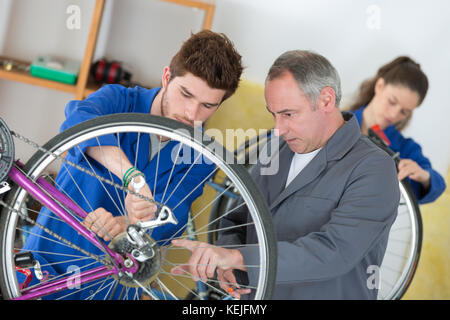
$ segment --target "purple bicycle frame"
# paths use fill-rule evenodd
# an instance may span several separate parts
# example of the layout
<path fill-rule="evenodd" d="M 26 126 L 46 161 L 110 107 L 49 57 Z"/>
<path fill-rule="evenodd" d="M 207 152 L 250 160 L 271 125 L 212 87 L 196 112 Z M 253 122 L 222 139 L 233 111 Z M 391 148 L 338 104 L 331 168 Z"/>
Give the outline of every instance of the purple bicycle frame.
<path fill-rule="evenodd" d="M 123 266 L 123 257 L 98 240 L 95 233 L 85 228 L 62 207 L 57 203 L 59 202 L 64 206 L 72 211 L 81 218 L 83 219 L 87 216 L 86 212 L 47 181 L 40 177 L 34 182 L 24 175 L 17 167 L 13 165 L 8 175 L 11 180 L 21 187 L 26 190 L 36 199 L 88 240 L 101 250 L 105 252 L 113 258 L 116 266 L 122 266 L 121 270 L 135 272 L 137 267 L 129 269 Z M 22 300 L 35 299 L 47 295 L 52 294 L 65 289 L 69 289 L 73 284 L 74 276 L 72 275 L 56 280 L 47 282 L 29 289 L 22 290 L 22 295 L 14 300 Z M 121 272 L 115 267 L 100 266 L 87 271 L 81 272 L 77 277 L 77 284 L 82 284 L 97 280 Z M 17 162 L 19 168 L 21 164 Z"/>

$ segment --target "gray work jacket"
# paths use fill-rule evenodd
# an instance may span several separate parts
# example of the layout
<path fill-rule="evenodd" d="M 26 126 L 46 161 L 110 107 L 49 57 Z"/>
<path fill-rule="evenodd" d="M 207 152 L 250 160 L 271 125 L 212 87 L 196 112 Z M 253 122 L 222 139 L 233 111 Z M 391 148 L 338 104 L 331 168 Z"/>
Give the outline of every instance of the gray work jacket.
<path fill-rule="evenodd" d="M 261 164 L 255 166 L 252 175 L 269 205 L 273 218 L 278 246 L 277 261 L 276 285 L 272 299 L 376 299 L 377 293 L 373 280 L 369 279 L 376 268 L 380 267 L 385 253 L 390 228 L 396 217 L 400 198 L 399 185 L 394 161 L 383 151 L 362 134 L 356 118 L 348 113 L 343 113 L 345 124 L 335 133 L 307 166 L 285 187 L 291 161 L 294 154 L 286 143 L 280 142 L 279 152 L 272 152 L 271 161 L 279 161 L 279 171 L 273 175 L 261 175 Z M 225 232 L 220 235 L 219 243 L 245 242 L 254 243 L 256 238 L 254 228 L 248 227 L 244 238 Z M 259 253 L 253 246 L 240 248 L 246 265 L 259 264 Z M 242 211 L 230 215 L 223 225 L 241 224 L 244 216 Z M 251 286 L 256 283 L 256 274 L 249 268 L 248 272 Z"/>

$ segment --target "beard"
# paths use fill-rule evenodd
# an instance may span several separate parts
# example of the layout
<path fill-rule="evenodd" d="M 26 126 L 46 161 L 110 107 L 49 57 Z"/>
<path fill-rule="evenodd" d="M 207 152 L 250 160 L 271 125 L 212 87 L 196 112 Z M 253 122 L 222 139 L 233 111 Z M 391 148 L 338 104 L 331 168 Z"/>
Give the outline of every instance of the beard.
<path fill-rule="evenodd" d="M 169 113 L 169 109 L 168 100 L 166 94 L 166 89 L 164 89 L 163 93 L 162 91 L 161 106 L 161 115 L 164 117 L 168 117 Z"/>
<path fill-rule="evenodd" d="M 161 112 L 161 116 L 182 122 L 193 127 L 194 127 L 194 121 L 188 119 L 184 116 L 176 114 L 172 114 L 170 111 L 170 107 L 169 100 L 166 94 L 167 92 L 165 89 L 162 93 L 161 102 L 161 109 L 160 107 Z"/>

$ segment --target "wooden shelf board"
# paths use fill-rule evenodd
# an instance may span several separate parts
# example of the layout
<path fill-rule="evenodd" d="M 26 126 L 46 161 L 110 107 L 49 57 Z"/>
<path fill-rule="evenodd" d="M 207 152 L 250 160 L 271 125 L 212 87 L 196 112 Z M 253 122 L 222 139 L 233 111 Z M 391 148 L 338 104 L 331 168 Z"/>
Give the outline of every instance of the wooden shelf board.
<path fill-rule="evenodd" d="M 51 89 L 65 92 L 73 94 L 76 92 L 76 86 L 55 81 L 45 79 L 32 76 L 29 73 L 21 71 L 8 71 L 0 69 L 0 79 L 4 79 L 12 81 L 20 82 L 32 85 L 35 85 Z"/>
<path fill-rule="evenodd" d="M 213 6 L 214 8 L 214 5 L 207 2 L 202 1 L 190 0 L 162 0 L 162 1 L 176 4 L 190 7 L 206 10 Z"/>

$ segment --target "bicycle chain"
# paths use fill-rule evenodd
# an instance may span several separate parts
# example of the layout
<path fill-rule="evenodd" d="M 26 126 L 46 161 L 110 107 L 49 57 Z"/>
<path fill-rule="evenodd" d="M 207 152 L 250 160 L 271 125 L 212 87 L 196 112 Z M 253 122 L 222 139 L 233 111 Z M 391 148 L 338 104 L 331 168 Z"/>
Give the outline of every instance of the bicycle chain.
<path fill-rule="evenodd" d="M 56 159 L 60 160 L 81 171 L 104 182 L 117 188 L 121 190 L 136 196 L 143 200 L 149 201 L 153 204 L 156 204 L 161 206 L 164 205 L 155 200 L 144 196 L 115 183 L 108 179 L 94 173 L 68 160 L 63 157 L 45 149 L 36 143 L 29 139 L 15 132 L 11 131 L 11 134 L 15 137 L 45 153 L 45 154 L 53 156 Z"/>
<path fill-rule="evenodd" d="M 0 204 L 7 208 L 11 211 L 15 213 L 19 214 L 20 217 L 25 220 L 29 223 L 40 228 L 44 231 L 58 240 L 69 246 L 71 248 L 77 250 L 95 260 L 106 265 L 110 263 L 106 260 L 104 260 L 92 254 L 78 246 L 74 244 L 68 240 L 55 233 L 49 229 L 32 219 L 22 212 L 13 208 L 2 200 L 0 200 Z"/>
<path fill-rule="evenodd" d="M 112 181 L 96 174 L 68 160 L 63 157 L 43 148 L 43 147 L 31 140 L 11 130 L 11 135 L 27 144 L 32 146 L 40 151 L 57 159 L 83 172 L 117 188 L 128 193 L 130 193 L 142 199 L 150 202 L 157 205 L 163 205 L 155 200 L 144 196 L 115 183 Z M 4 202 L 5 201 L 0 200 L 0 204 L 12 211 L 16 213 L 29 223 L 40 228 L 41 229 L 58 240 L 69 246 L 71 248 L 77 250 L 86 255 L 92 258 L 98 262 L 102 263 L 106 265 L 111 264 L 106 260 L 104 260 L 92 254 L 68 240 L 55 233 L 49 229 L 44 226 L 40 224 L 23 213 L 13 208 L 9 205 Z"/>

